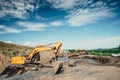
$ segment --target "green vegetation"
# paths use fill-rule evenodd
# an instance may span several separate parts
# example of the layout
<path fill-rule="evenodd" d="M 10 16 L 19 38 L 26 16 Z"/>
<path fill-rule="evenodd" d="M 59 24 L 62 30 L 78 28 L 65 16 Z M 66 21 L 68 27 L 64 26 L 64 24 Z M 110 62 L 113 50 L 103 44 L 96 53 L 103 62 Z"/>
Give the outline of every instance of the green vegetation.
<path fill-rule="evenodd" d="M 71 53 L 72 53 L 76 50 L 74 49 L 69 49 L 68 51 Z"/>
<path fill-rule="evenodd" d="M 108 56 L 112 54 L 120 54 L 120 46 L 116 48 L 104 49 L 97 49 L 91 50 L 87 50 L 89 54 L 97 55 L 101 55 Z M 76 50 L 74 49 L 69 49 L 68 51 L 71 53 L 72 53 Z M 77 53 L 79 53 L 83 51 L 87 51 L 85 50 L 81 50 Z"/>
<path fill-rule="evenodd" d="M 71 54 L 72 53 L 77 49 L 70 49 L 68 50 Z M 76 53 L 80 53 L 81 52 L 86 50 L 80 50 Z"/>
<path fill-rule="evenodd" d="M 2 54 L 9 57 L 13 57 L 17 55 L 19 51 L 17 50 L 12 50 L 10 51 L 4 50 L 3 49 Z"/>
<path fill-rule="evenodd" d="M 114 54 L 120 54 L 120 47 L 116 48 L 106 49 L 101 49 L 89 50 L 87 51 L 91 54 L 98 55 L 106 55 L 104 56 Z"/>

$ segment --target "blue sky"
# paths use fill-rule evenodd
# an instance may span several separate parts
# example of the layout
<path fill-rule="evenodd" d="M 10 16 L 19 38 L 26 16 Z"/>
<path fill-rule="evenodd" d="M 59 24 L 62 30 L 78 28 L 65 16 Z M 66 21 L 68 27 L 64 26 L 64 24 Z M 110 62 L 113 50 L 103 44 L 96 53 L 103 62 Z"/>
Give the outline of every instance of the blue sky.
<path fill-rule="evenodd" d="M 120 44 L 120 0 L 0 0 L 0 41 L 4 41 L 5 42 L 19 44 L 21 45 L 34 46 L 41 44 L 55 42 L 59 41 L 63 42 L 63 49 L 75 49 L 79 48 L 84 49 L 107 48 L 118 47 Z"/>

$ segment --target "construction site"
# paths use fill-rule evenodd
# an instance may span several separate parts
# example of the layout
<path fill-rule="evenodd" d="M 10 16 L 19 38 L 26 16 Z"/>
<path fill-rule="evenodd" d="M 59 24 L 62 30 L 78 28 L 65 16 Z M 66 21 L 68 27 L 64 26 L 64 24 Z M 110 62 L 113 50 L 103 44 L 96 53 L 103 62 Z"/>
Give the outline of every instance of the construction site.
<path fill-rule="evenodd" d="M 0 80 L 120 80 L 120 0 L 0 0 Z"/>
<path fill-rule="evenodd" d="M 2 52 L 1 51 L 0 58 L 0 80 L 75 80 L 73 79 L 80 80 L 119 80 L 120 78 L 119 73 L 120 75 L 120 57 L 118 53 L 118 55 L 114 54 L 108 56 L 100 55 L 94 55 L 89 53 L 89 51 L 81 50 L 82 49 L 77 49 L 72 52 L 68 51 L 70 50 L 65 50 L 61 49 L 63 43 L 61 42 L 52 43 L 43 45 L 39 45 L 34 48 L 32 48 L 24 46 L 18 46 L 18 45 L 1 42 L 1 46 L 0 47 Z M 13 47 L 14 50 L 18 50 L 19 51 L 13 54 L 16 54 L 11 56 L 11 57 L 7 55 L 5 57 L 5 50 L 7 54 L 7 48 L 9 52 L 11 52 Z M 28 49 L 28 53 L 26 50 L 26 53 L 24 52 L 27 48 Z M 3 55 L 2 53 L 3 51 L 4 53 Z M 9 46 L 12 46 L 12 49 L 11 47 Z M 22 51 L 23 49 L 23 53 Z"/>

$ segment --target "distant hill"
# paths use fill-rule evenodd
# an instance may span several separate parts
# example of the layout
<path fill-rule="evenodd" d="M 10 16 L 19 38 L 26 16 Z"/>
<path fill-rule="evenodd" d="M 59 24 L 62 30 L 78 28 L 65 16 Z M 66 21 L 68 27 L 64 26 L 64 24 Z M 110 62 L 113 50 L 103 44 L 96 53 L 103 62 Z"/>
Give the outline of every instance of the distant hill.
<path fill-rule="evenodd" d="M 32 47 L 23 46 L 10 43 L 8 43 L 0 41 L 0 50 L 3 50 L 8 48 L 11 49 L 11 48 L 14 49 L 32 49 Z"/>
<path fill-rule="evenodd" d="M 28 53 L 26 52 L 29 52 L 34 48 L 30 47 L 24 46 L 13 44 L 0 41 L 0 54 L 2 54 L 6 56 L 12 57 L 18 55 L 18 54 L 23 55 Z"/>

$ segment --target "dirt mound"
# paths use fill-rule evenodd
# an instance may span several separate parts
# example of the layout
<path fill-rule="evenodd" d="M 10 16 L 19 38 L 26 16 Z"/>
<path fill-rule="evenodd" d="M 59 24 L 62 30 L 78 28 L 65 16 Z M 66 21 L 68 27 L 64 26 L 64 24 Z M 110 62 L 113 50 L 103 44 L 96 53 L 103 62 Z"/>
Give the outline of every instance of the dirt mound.
<path fill-rule="evenodd" d="M 114 66 L 112 65 L 116 66 L 120 66 L 120 58 L 117 58 L 109 56 L 100 56 L 92 55 L 88 55 L 83 58 L 86 58 L 93 59 L 100 63 L 104 65 L 104 64 L 109 65 L 111 65 Z"/>
<path fill-rule="evenodd" d="M 32 47 L 23 46 L 10 43 L 8 43 L 0 41 L 0 50 L 13 49 L 22 49 L 20 50 L 25 49 L 30 49 L 28 48 L 32 49 Z"/>
<path fill-rule="evenodd" d="M 0 74 L 2 70 L 3 72 L 3 69 L 9 65 L 10 63 L 10 58 L 6 56 L 5 56 L 2 54 L 0 54 Z"/>

